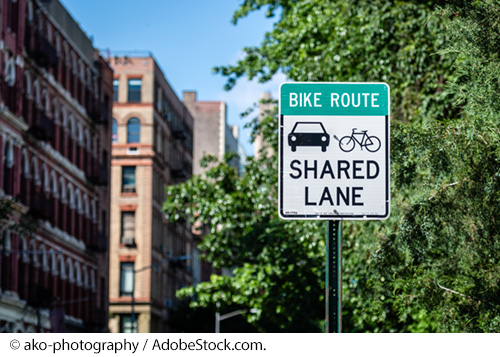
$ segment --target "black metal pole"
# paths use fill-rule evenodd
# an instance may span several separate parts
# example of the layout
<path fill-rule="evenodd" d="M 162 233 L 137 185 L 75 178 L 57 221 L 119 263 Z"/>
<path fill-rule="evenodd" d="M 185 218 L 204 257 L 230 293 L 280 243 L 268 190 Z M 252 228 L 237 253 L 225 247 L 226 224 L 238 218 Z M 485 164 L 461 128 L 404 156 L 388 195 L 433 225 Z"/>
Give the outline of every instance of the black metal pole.
<path fill-rule="evenodd" d="M 326 244 L 326 290 L 325 294 L 326 304 L 326 333 L 340 333 L 342 328 L 342 315 L 341 311 L 342 295 L 342 280 L 341 276 L 342 256 L 342 225 L 341 221 L 327 221 Z"/>

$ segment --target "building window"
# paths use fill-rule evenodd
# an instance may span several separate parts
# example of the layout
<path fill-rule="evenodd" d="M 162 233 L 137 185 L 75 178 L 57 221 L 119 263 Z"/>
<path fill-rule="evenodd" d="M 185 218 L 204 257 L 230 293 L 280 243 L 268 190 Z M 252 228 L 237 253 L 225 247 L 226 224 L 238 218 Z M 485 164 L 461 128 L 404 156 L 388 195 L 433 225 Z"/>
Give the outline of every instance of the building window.
<path fill-rule="evenodd" d="M 127 124 L 127 143 L 139 143 L 140 141 L 140 130 L 141 128 L 139 119 L 134 117 L 129 120 Z"/>
<path fill-rule="evenodd" d="M 128 246 L 135 246 L 135 212 L 131 211 L 132 212 L 121 212 L 121 243 Z"/>
<path fill-rule="evenodd" d="M 118 127 L 117 120 L 113 118 L 112 121 L 112 143 L 117 143 L 118 140 L 117 135 Z"/>
<path fill-rule="evenodd" d="M 135 193 L 136 191 L 136 167 L 134 166 L 123 166 L 122 169 L 122 192 Z"/>
<path fill-rule="evenodd" d="M 124 314 L 120 315 L 120 321 L 119 332 L 122 333 L 136 333 L 137 329 L 133 327 L 132 319 L 130 314 Z"/>
<path fill-rule="evenodd" d="M 134 284 L 134 262 L 120 262 L 120 296 L 130 296 L 133 294 Z"/>
<path fill-rule="evenodd" d="M 113 101 L 116 102 L 118 101 L 118 93 L 119 83 L 119 79 L 114 79 L 113 82 Z"/>
<path fill-rule="evenodd" d="M 8 23 L 7 25 L 10 32 L 17 33 L 18 31 L 19 6 L 19 2 L 16 0 L 11 0 L 7 2 Z"/>
<path fill-rule="evenodd" d="M 9 139 L 5 145 L 3 161 L 3 187 L 5 194 L 9 195 L 13 195 L 14 183 L 14 155 L 13 144 Z"/>
<path fill-rule="evenodd" d="M 141 95 L 142 79 L 128 79 L 128 102 L 141 102 Z"/>

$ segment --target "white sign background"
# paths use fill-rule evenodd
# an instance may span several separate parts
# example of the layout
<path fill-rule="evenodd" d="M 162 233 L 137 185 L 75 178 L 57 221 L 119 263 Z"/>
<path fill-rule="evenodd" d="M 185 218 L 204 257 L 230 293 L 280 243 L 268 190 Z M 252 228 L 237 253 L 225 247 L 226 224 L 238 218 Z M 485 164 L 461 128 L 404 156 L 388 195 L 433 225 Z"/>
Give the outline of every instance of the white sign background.
<path fill-rule="evenodd" d="M 389 121 L 388 116 L 310 116 L 286 115 L 280 117 L 280 179 L 279 190 L 280 208 L 279 212 L 282 219 L 386 219 L 389 215 Z M 330 143 L 324 153 L 319 146 L 298 146 L 293 153 L 288 143 L 288 137 L 297 122 L 321 122 L 330 137 Z M 381 148 L 375 152 L 371 152 L 357 143 L 352 151 L 346 153 L 340 149 L 339 140 L 346 136 L 351 136 L 354 127 L 357 133 L 365 129 L 368 136 L 375 136 L 381 140 Z M 374 161 L 378 164 L 379 172 L 376 178 L 367 179 L 367 161 Z M 350 178 L 346 177 L 345 171 L 340 172 L 339 179 L 338 164 L 339 159 L 349 162 L 350 167 L 348 171 Z M 329 160 L 333 172 L 334 180 L 329 173 L 321 179 L 320 175 L 327 160 Z M 317 160 L 317 177 L 314 179 L 314 172 L 310 170 L 306 179 L 304 169 L 306 159 L 308 167 L 314 167 L 314 160 Z M 349 191 L 349 205 L 341 198 L 337 201 L 337 187 L 341 188 L 344 194 Z M 323 200 L 323 205 L 318 205 L 324 192 L 327 186 L 334 206 L 327 200 Z M 355 166 L 361 170 L 356 171 L 356 176 L 364 178 L 354 178 L 354 164 L 356 160 L 363 161 Z M 375 165 L 371 162 L 371 174 L 373 175 Z M 300 165 L 296 163 L 291 166 L 293 160 L 300 160 Z M 301 172 L 300 178 L 296 178 L 299 174 L 296 168 L 300 168 Z M 356 137 L 361 141 L 361 135 Z M 363 205 L 352 205 L 355 203 Z"/>

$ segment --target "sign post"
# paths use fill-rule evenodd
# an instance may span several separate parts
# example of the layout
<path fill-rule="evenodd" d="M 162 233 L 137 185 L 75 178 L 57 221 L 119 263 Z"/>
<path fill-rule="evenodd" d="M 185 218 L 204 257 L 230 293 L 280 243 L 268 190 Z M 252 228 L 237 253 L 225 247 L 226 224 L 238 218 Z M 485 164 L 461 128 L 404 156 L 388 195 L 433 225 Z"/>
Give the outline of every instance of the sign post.
<path fill-rule="evenodd" d="M 327 230 L 326 309 L 326 332 L 341 332 L 341 220 L 385 220 L 390 214 L 390 164 L 389 160 L 390 144 L 390 90 L 386 83 L 360 83 L 294 82 L 281 84 L 280 90 L 279 163 L 279 214 L 282 219 L 328 220 Z"/>
<path fill-rule="evenodd" d="M 335 220 L 327 221 L 326 244 L 326 276 L 325 307 L 326 311 L 325 324 L 325 329 L 327 333 L 337 332 L 340 333 L 342 329 L 342 317 L 341 313 L 342 297 L 342 281 L 341 277 L 342 265 L 342 225 L 341 221 Z"/>

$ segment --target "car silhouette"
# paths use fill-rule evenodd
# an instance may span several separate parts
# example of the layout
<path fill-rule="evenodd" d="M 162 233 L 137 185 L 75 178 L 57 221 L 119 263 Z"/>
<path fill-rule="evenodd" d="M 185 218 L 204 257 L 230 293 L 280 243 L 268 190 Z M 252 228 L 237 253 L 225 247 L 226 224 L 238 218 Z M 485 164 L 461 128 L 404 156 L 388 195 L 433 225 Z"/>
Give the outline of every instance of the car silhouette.
<path fill-rule="evenodd" d="M 297 122 L 294 126 L 292 130 L 288 135 L 288 143 L 294 153 L 298 146 L 320 146 L 322 151 L 325 152 L 330 142 L 330 135 L 326 131 L 322 123 L 320 122 Z"/>

